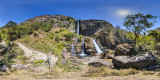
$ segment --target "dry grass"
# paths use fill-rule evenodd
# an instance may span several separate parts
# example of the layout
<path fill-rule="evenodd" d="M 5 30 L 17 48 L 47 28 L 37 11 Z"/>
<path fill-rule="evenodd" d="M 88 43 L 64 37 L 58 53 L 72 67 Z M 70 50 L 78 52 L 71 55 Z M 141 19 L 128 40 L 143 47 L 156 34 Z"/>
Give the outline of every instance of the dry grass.
<path fill-rule="evenodd" d="M 134 69 L 129 68 L 131 69 L 120 69 L 122 70 L 113 69 L 106 67 L 102 67 L 98 68 L 90 67 L 90 68 L 86 74 L 83 76 L 88 77 L 99 77 L 112 76 L 121 76 L 134 75 L 138 73 L 139 73 L 139 71 Z"/>

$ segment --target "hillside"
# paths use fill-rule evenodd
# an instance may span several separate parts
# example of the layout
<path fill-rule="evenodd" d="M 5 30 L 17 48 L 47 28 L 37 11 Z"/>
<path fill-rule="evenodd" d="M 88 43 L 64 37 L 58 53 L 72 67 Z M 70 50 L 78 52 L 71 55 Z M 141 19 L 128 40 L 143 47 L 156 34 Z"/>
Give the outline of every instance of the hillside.
<path fill-rule="evenodd" d="M 0 29 L 1 46 L 0 49 L 0 75 L 2 75 L 2 78 L 8 77 L 12 79 L 14 77 L 21 79 L 27 78 L 38 79 L 53 79 L 57 78 L 60 79 L 69 78 L 73 78 L 78 77 L 78 79 L 84 78 L 85 79 L 89 79 L 86 77 L 97 77 L 104 77 L 105 80 L 109 76 L 114 76 L 117 80 L 117 76 L 123 76 L 130 77 L 139 78 L 139 76 L 143 76 L 150 75 L 153 77 L 157 77 L 160 73 L 152 71 L 143 71 L 140 69 L 148 69 L 150 65 L 155 68 L 155 63 L 157 62 L 157 58 L 151 53 L 145 53 L 148 51 L 134 52 L 133 50 L 138 47 L 133 47 L 131 38 L 129 38 L 127 34 L 133 34 L 132 32 L 128 32 L 117 27 L 113 27 L 112 24 L 104 20 L 77 20 L 73 18 L 68 16 L 58 15 L 44 15 L 42 16 L 37 16 L 20 23 L 21 24 L 16 24 L 15 22 L 11 21 L 6 25 Z M 141 40 L 144 42 L 151 41 L 149 36 L 140 36 L 138 40 L 140 44 L 139 45 L 143 44 Z M 152 48 L 152 43 L 148 43 L 145 46 Z M 132 60 L 125 64 L 125 59 L 128 60 Z M 121 64 L 124 69 L 121 69 Z M 138 68 L 142 66 L 146 66 L 141 68 Z M 141 59 L 143 61 L 137 61 Z M 148 61 L 150 63 L 145 63 Z"/>

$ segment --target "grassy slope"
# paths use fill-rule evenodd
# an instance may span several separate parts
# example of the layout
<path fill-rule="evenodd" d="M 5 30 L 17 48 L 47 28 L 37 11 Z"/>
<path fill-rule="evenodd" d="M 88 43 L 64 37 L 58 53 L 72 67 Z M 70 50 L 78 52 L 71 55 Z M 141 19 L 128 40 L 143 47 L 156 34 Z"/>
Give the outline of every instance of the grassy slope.
<path fill-rule="evenodd" d="M 74 33 L 72 33 L 66 29 L 58 28 L 54 28 L 56 29 L 52 29 L 50 32 L 46 32 L 39 30 L 34 33 L 35 34 L 23 36 L 24 37 L 17 40 L 17 41 L 26 45 L 34 49 L 36 49 L 43 52 L 47 53 L 51 50 L 54 52 L 52 53 L 58 56 L 60 56 L 64 47 L 66 47 L 66 45 L 69 45 L 67 44 L 73 42 L 75 37 L 77 37 L 79 36 Z"/>

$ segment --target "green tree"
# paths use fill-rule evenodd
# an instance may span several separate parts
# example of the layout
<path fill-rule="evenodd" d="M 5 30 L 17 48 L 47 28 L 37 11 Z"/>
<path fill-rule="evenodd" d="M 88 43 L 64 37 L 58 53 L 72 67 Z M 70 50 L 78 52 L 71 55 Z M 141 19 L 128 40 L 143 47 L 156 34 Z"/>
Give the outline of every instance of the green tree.
<path fill-rule="evenodd" d="M 132 38 L 135 46 L 137 42 L 136 42 L 138 37 L 142 31 L 146 31 L 147 28 L 151 28 L 154 24 L 155 21 L 151 19 L 156 19 L 156 16 L 153 16 L 149 14 L 145 15 L 141 13 L 137 13 L 133 15 L 129 15 L 125 17 L 124 24 L 123 24 L 129 32 L 133 32 L 135 37 Z"/>
<path fill-rule="evenodd" d="M 6 28 L 12 27 L 17 25 L 17 23 L 13 21 L 10 21 L 3 27 Z"/>
<path fill-rule="evenodd" d="M 155 30 L 150 30 L 148 36 L 152 36 L 157 40 L 155 41 L 160 42 L 160 32 L 159 32 Z"/>

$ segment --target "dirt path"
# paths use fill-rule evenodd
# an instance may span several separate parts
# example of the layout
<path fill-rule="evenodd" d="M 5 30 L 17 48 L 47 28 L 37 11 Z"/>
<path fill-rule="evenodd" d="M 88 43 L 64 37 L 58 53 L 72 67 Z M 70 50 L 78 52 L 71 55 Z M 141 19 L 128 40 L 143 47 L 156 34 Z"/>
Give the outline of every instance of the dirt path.
<path fill-rule="evenodd" d="M 29 48 L 25 46 L 20 43 L 17 43 L 20 48 L 24 51 L 24 56 L 31 58 L 31 60 L 34 60 L 32 61 L 37 60 L 42 60 L 46 61 L 47 59 L 47 55 L 48 54 L 44 53 L 30 49 Z M 57 61 L 58 59 L 59 58 L 54 55 L 52 55 L 51 58 L 51 64 L 54 65 Z"/>

